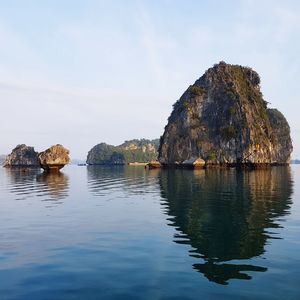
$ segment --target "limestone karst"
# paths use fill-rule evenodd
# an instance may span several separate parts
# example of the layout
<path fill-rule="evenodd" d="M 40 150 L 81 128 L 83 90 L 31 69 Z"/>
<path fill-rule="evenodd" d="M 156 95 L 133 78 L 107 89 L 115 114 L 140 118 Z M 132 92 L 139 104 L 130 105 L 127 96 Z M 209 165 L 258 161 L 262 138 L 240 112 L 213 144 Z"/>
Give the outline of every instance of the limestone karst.
<path fill-rule="evenodd" d="M 70 162 L 69 152 L 70 151 L 62 146 L 62 145 L 58 144 L 52 146 L 46 150 L 40 153 L 39 153 L 38 157 L 40 162 L 40 166 L 45 170 L 47 171 L 58 170 L 60 169 Z"/>
<path fill-rule="evenodd" d="M 101 143 L 96 145 L 88 152 L 87 159 L 87 164 L 94 165 L 124 165 L 124 164 L 137 162 L 139 163 L 148 162 L 157 159 L 158 140 L 134 139 L 135 140 L 126 141 L 122 144 L 118 146 L 109 145 L 105 143 Z"/>
<path fill-rule="evenodd" d="M 267 107 L 268 103 L 264 99 L 260 89 L 260 78 L 257 72 L 248 67 L 237 65 L 232 65 L 221 62 L 206 71 L 204 75 L 188 88 L 181 97 L 174 105 L 163 135 L 160 140 L 159 155 L 159 161 L 163 166 L 182 165 L 184 161 L 191 161 L 203 158 L 206 166 L 217 165 L 249 165 L 256 166 L 288 163 L 293 148 L 290 133 L 289 125 L 284 116 L 278 110 Z"/>
<path fill-rule="evenodd" d="M 69 151 L 61 145 L 59 144 L 52 146 L 46 150 L 39 153 L 35 151 L 33 147 L 27 146 L 24 143 L 15 147 L 9 155 L 7 156 L 3 165 L 5 167 L 34 167 L 38 168 L 40 167 L 47 171 L 56 170 L 60 169 L 70 162 Z"/>
<path fill-rule="evenodd" d="M 38 154 L 39 153 L 34 150 L 34 147 L 28 146 L 24 144 L 18 144 L 6 158 L 3 164 L 4 167 L 38 167 L 39 165 Z"/>

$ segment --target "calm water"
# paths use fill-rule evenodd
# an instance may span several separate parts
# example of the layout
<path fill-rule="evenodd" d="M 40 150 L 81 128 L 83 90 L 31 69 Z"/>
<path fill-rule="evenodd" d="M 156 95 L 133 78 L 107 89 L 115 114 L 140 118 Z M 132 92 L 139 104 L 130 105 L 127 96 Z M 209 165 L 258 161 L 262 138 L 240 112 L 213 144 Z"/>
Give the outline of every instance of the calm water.
<path fill-rule="evenodd" d="M 69 166 L 60 174 L 45 175 L 39 170 L 25 171 L 0 169 L 0 299 L 177 299 L 300 299 L 300 166 L 284 167 L 256 171 L 212 170 L 207 171 L 159 170 L 147 171 L 140 167 L 114 168 Z"/>

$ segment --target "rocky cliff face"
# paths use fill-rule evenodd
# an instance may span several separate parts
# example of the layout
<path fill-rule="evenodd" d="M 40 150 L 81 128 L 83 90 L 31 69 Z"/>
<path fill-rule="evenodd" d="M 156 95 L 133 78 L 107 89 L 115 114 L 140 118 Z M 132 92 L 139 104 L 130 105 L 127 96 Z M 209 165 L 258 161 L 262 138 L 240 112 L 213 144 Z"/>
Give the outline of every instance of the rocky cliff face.
<path fill-rule="evenodd" d="M 118 146 L 109 145 L 105 143 L 101 143 L 93 147 L 89 152 L 87 158 L 87 163 L 91 165 L 103 164 L 114 165 L 122 165 L 127 163 L 140 162 L 148 162 L 152 160 L 157 158 L 158 152 L 157 153 L 158 145 L 158 140 L 134 139 L 135 140 L 126 141 L 122 144 Z"/>
<path fill-rule="evenodd" d="M 3 165 L 5 167 L 39 167 L 38 152 L 35 152 L 34 147 L 27 146 L 24 144 L 20 144 L 22 145 L 17 145 L 12 151 L 6 158 Z"/>
<path fill-rule="evenodd" d="M 263 164 L 284 164 L 289 162 L 292 146 L 289 126 L 283 115 L 277 109 L 268 109 L 265 101 L 260 90 L 260 77 L 255 71 L 247 67 L 220 63 L 206 71 L 204 75 L 188 88 L 182 96 L 174 105 L 163 135 L 160 140 L 159 155 L 159 162 L 164 165 L 181 164 L 185 161 L 201 158 L 205 161 L 206 165 L 231 164 L 235 165 L 250 164 L 256 165 Z"/>
<path fill-rule="evenodd" d="M 70 162 L 69 154 L 69 150 L 68 150 L 58 143 L 57 145 L 52 146 L 46 150 L 40 153 L 39 153 L 38 157 L 39 159 L 40 165 L 44 170 L 49 171 L 54 170 L 58 170 L 60 169 Z"/>

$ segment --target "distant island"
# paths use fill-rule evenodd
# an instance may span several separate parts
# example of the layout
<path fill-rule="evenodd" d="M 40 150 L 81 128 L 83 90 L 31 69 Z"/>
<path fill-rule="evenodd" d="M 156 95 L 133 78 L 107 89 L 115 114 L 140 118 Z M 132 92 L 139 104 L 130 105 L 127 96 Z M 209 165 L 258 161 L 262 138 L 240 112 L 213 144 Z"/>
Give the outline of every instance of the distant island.
<path fill-rule="evenodd" d="M 150 140 L 146 139 L 134 139 L 126 141 L 120 145 L 116 146 L 111 145 L 104 143 L 100 143 L 94 146 L 88 153 L 86 161 L 88 165 L 114 165 L 135 164 L 133 163 L 140 164 L 147 163 L 153 160 L 157 160 L 159 141 L 159 139 Z"/>
<path fill-rule="evenodd" d="M 28 146 L 24 144 L 18 144 L 12 151 L 9 155 L 7 155 L 2 165 L 7 168 L 43 168 L 47 172 L 58 171 L 70 162 L 69 154 L 69 150 L 65 148 L 59 144 L 54 145 L 42 152 L 36 152 L 32 146 Z"/>
<path fill-rule="evenodd" d="M 194 167 L 227 166 L 245 166 L 257 168 L 272 165 L 281 165 L 288 164 L 293 147 L 290 135 L 290 127 L 283 114 L 276 109 L 268 107 L 268 102 L 264 100 L 260 88 L 260 78 L 257 72 L 248 67 L 221 62 L 209 69 L 192 85 L 187 89 L 178 101 L 174 104 L 173 109 L 160 141 L 158 160 L 162 166 L 190 166 Z"/>
<path fill-rule="evenodd" d="M 294 159 L 296 160 L 291 160 L 291 162 L 289 163 L 294 164 L 300 164 L 300 160 L 298 159 Z"/>

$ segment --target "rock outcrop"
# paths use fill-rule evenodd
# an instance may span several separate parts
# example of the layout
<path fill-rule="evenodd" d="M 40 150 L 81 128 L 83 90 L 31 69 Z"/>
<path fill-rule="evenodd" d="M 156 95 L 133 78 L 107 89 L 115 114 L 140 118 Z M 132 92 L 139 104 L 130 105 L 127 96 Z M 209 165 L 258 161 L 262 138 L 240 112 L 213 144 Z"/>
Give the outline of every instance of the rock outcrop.
<path fill-rule="evenodd" d="M 70 162 L 69 154 L 69 150 L 68 150 L 58 143 L 57 145 L 52 146 L 38 155 L 40 165 L 44 170 L 49 171 L 57 171 L 62 168 L 67 164 Z"/>
<path fill-rule="evenodd" d="M 87 164 L 92 165 L 122 165 L 132 163 L 146 163 L 153 160 L 157 159 L 158 151 L 158 140 L 154 140 L 140 139 L 141 140 L 133 139 L 135 140 L 126 141 L 122 144 L 118 146 L 109 145 L 105 143 L 100 143 L 95 146 L 88 152 L 87 159 Z"/>
<path fill-rule="evenodd" d="M 39 167 L 39 163 L 38 154 L 39 153 L 34 150 L 34 147 L 27 146 L 24 144 L 20 144 L 15 147 L 12 151 L 6 158 L 3 165 L 5 167 Z"/>
<path fill-rule="evenodd" d="M 189 159 L 182 162 L 182 164 L 184 167 L 191 168 L 203 168 L 205 166 L 205 162 L 204 160 L 200 158 L 196 159 L 192 158 L 193 159 Z"/>
<path fill-rule="evenodd" d="M 228 165 L 239 166 L 246 165 L 255 166 L 288 163 L 293 149 L 288 122 L 278 110 L 267 108 L 267 103 L 263 98 L 260 88 L 260 76 L 250 68 L 237 65 L 232 65 L 221 62 L 207 70 L 204 75 L 188 88 L 178 101 L 174 105 L 163 135 L 160 140 L 159 155 L 159 160 L 162 165 L 181 165 L 185 161 L 195 161 L 199 159 L 205 160 L 205 166 L 216 165 Z"/>
<path fill-rule="evenodd" d="M 157 169 L 161 168 L 161 165 L 159 161 L 155 160 L 156 161 L 150 161 L 146 166 L 146 168 L 153 169 Z"/>

